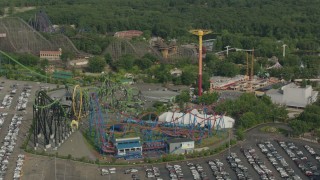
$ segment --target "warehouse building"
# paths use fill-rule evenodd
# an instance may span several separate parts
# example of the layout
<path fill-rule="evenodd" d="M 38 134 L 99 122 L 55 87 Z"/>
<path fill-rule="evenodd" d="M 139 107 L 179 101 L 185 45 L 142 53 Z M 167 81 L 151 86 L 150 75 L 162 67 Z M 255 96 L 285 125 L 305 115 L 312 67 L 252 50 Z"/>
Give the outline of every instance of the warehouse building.
<path fill-rule="evenodd" d="M 195 145 L 194 141 L 188 138 L 179 138 L 177 139 L 172 139 L 167 141 L 169 154 L 185 154 L 193 152 Z"/>

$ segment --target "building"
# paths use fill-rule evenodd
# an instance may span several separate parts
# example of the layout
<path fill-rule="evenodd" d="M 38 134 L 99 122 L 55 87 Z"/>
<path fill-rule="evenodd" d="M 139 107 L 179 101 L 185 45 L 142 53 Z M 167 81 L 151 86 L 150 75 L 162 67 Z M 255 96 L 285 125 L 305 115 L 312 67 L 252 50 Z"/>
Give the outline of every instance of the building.
<path fill-rule="evenodd" d="M 210 78 L 210 91 L 216 90 L 219 89 L 228 89 L 229 87 L 235 90 L 239 90 L 237 88 L 240 88 L 240 86 L 238 87 L 237 84 L 245 81 L 245 76 L 241 75 L 237 75 L 237 76 L 230 78 L 231 77 L 214 76 Z"/>
<path fill-rule="evenodd" d="M 125 138 L 115 139 L 114 145 L 116 149 L 116 157 L 119 158 L 131 159 L 136 158 L 141 158 L 142 156 L 142 146 L 140 141 L 140 137 L 136 137 L 132 138 Z"/>
<path fill-rule="evenodd" d="M 58 79 L 71 79 L 73 76 L 72 72 L 62 71 L 55 71 L 54 70 L 53 75 L 52 77 Z"/>
<path fill-rule="evenodd" d="M 48 61 L 61 60 L 62 50 L 63 49 L 59 49 L 59 51 L 40 51 L 40 59 L 47 59 Z"/>
<path fill-rule="evenodd" d="M 176 139 L 172 139 L 167 141 L 169 154 L 185 154 L 193 152 L 195 145 L 194 141 L 190 139 L 186 138 L 181 138 Z"/>
<path fill-rule="evenodd" d="M 69 62 L 70 65 L 76 67 L 86 67 L 88 64 L 89 60 L 87 59 L 79 59 L 77 60 L 73 60 Z"/>
<path fill-rule="evenodd" d="M 270 97 L 273 103 L 284 105 L 290 107 L 304 108 L 309 104 L 313 103 L 317 100 L 318 92 L 319 91 L 313 91 L 312 86 L 308 85 L 304 88 L 299 86 L 294 83 L 291 83 L 284 86 L 280 89 L 270 89 L 270 90 L 266 92 L 266 95 Z"/>
<path fill-rule="evenodd" d="M 134 30 L 130 30 L 128 31 L 124 31 L 116 32 L 114 35 L 114 37 L 129 39 L 132 39 L 134 37 L 138 37 L 142 35 L 143 33 L 142 31 Z"/>

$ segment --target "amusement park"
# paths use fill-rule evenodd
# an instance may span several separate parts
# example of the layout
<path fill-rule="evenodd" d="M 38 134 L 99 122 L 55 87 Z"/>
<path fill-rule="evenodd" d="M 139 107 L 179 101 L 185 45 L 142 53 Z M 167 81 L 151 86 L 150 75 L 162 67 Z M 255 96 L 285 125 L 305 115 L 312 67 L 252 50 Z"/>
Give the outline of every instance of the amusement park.
<path fill-rule="evenodd" d="M 212 106 L 193 105 L 182 110 L 178 109 L 171 111 L 165 112 L 159 115 L 155 112 L 145 112 L 143 109 L 145 98 L 141 92 L 137 89 L 116 83 L 107 79 L 97 88 L 89 87 L 83 88 L 78 85 L 72 86 L 67 86 L 66 90 L 59 90 L 50 92 L 40 91 L 37 92 L 33 109 L 34 119 L 33 138 L 31 138 L 35 150 L 45 150 L 45 151 L 59 147 L 73 131 L 81 131 L 97 152 L 102 156 L 110 156 L 127 160 L 132 159 L 139 159 L 150 156 L 150 154 L 160 157 L 164 154 L 186 154 L 192 152 L 199 147 L 205 142 L 209 145 L 214 143 L 213 139 L 226 138 L 225 131 L 225 127 L 230 128 L 234 122 L 233 118 L 228 117 L 223 114 L 215 114 Z"/>

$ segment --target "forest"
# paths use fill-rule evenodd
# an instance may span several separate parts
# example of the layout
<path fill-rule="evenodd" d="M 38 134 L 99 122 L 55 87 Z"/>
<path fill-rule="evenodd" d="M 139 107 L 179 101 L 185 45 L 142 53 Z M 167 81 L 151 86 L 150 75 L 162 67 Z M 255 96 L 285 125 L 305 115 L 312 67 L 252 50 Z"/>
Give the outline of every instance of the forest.
<path fill-rule="evenodd" d="M 161 1 L 153 0 L 63 0 L 0 0 L 0 7 L 19 7 L 36 6 L 46 11 L 53 24 L 67 25 L 74 24 L 79 31 L 104 33 L 133 29 L 144 31 L 145 33 L 163 37 L 164 38 L 178 38 L 182 40 L 190 38 L 189 29 L 199 28 L 210 29 L 219 34 L 225 31 L 235 34 L 239 33 L 248 36 L 271 37 L 278 40 L 303 39 L 317 43 L 319 45 L 320 32 L 318 30 L 320 27 L 320 2 L 317 0 L 298 0 L 294 1 L 288 0 L 217 0 L 213 1 L 199 0 L 163 0 Z M 34 14 L 36 10 L 16 14 L 27 20 Z"/>

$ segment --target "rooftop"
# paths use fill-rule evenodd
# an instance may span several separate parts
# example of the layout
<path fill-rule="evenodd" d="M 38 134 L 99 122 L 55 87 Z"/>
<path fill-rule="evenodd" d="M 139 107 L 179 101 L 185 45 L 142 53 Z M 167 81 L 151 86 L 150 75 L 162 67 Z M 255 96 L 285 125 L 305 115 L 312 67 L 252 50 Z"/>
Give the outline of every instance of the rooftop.
<path fill-rule="evenodd" d="M 169 144 L 172 143 L 187 142 L 189 142 L 194 141 L 192 139 L 188 138 L 177 138 L 168 140 L 167 141 Z"/>
<path fill-rule="evenodd" d="M 137 147 L 141 147 L 141 144 L 138 142 L 134 143 L 127 143 L 119 144 L 115 147 L 118 149 L 125 149 Z"/>

